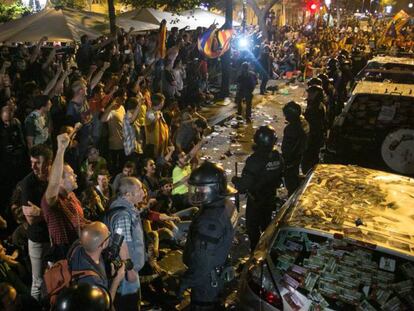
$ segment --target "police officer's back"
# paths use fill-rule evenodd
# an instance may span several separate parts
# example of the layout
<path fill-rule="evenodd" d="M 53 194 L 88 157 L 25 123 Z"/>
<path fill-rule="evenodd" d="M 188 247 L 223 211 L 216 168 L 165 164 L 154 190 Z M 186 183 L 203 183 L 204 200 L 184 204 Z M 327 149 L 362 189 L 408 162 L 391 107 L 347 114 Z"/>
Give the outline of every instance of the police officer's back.
<path fill-rule="evenodd" d="M 323 90 L 320 86 L 314 85 L 307 88 L 308 97 L 307 100 L 307 106 L 304 114 L 305 118 L 309 124 L 310 129 L 308 142 L 306 151 L 305 152 L 302 163 L 302 172 L 306 174 L 313 166 L 319 162 L 319 155 L 320 149 L 323 145 L 327 127 L 326 116 L 326 106 L 324 102 L 324 97 Z"/>
<path fill-rule="evenodd" d="M 244 167 L 241 178 L 233 178 L 232 181 L 240 192 L 244 193 L 248 192 L 249 198 L 252 197 L 257 204 L 264 204 L 266 205 L 274 201 L 277 187 L 281 185 L 282 169 L 282 160 L 278 151 L 274 148 L 277 138 L 274 129 L 269 126 L 262 126 L 255 133 L 254 138 L 255 146 L 253 147 L 254 153 L 247 158 L 245 167 Z"/>
<path fill-rule="evenodd" d="M 217 310 L 218 297 L 223 285 L 223 280 L 226 268 L 226 262 L 234 235 L 234 229 L 237 219 L 237 213 L 235 207 L 225 196 L 234 192 L 227 184 L 226 177 L 223 169 L 217 165 L 209 162 L 204 162 L 201 166 L 193 171 L 189 180 L 189 198 L 192 205 L 200 206 L 200 210 L 193 220 L 188 235 L 182 259 L 188 268 L 181 281 L 180 287 L 181 292 L 187 288 L 191 288 L 191 302 L 192 310 Z"/>
<path fill-rule="evenodd" d="M 282 154 L 285 166 L 285 184 L 289 195 L 292 195 L 293 193 L 299 185 L 299 168 L 302 161 L 303 155 L 307 147 L 307 143 L 309 131 L 309 125 L 303 116 L 300 105 L 292 101 L 286 104 L 283 108 L 283 112 L 286 120 L 288 123 L 284 130 L 282 145 Z"/>
<path fill-rule="evenodd" d="M 283 161 L 278 151 L 274 147 L 277 140 L 276 134 L 273 128 L 269 126 L 262 126 L 256 132 L 254 136 L 254 152 L 246 161 L 241 177 L 233 177 L 232 181 L 241 193 L 247 193 L 246 224 L 251 246 L 251 250 L 253 251 L 260 237 L 261 232 L 263 232 L 271 221 L 271 215 L 276 206 L 276 189 L 280 186 L 282 181 Z"/>

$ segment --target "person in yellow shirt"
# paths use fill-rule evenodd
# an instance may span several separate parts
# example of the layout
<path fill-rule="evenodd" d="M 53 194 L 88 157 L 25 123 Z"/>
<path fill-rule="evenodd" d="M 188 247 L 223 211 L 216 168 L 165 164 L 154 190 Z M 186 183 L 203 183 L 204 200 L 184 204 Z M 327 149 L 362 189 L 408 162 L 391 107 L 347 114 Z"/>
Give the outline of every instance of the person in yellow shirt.
<path fill-rule="evenodd" d="M 173 183 L 173 189 L 172 194 L 175 195 L 185 195 L 189 192 L 188 191 L 187 181 L 191 173 L 191 166 L 188 157 L 184 152 L 180 152 L 178 155 L 177 160 L 177 164 L 174 168 L 172 173 Z"/>

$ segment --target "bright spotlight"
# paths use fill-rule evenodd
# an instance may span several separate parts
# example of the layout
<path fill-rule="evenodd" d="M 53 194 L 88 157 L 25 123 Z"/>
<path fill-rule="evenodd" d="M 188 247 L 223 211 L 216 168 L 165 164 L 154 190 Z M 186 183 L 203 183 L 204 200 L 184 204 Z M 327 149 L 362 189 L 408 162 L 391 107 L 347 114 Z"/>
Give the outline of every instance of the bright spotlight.
<path fill-rule="evenodd" d="M 250 43 L 248 39 L 249 38 L 244 37 L 240 37 L 242 38 L 239 38 L 238 43 L 238 47 L 241 49 L 247 49 L 249 47 Z"/>

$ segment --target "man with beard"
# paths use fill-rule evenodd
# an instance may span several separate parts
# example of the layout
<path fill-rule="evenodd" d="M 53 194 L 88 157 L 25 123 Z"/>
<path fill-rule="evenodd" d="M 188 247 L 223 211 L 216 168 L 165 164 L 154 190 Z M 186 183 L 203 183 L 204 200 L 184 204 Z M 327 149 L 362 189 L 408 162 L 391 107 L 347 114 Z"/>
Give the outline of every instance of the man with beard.
<path fill-rule="evenodd" d="M 45 253 L 49 250 L 49 236 L 47 226 L 45 221 L 41 214 L 41 198 L 46 190 L 49 172 L 51 166 L 53 155 L 52 151 L 46 145 L 36 145 L 30 151 L 30 160 L 32 171 L 17 184 L 15 191 L 13 195 L 12 209 L 18 221 L 23 221 L 23 216 L 27 222 L 28 250 L 31 262 L 32 272 L 32 281 L 31 296 L 38 300 L 41 298 L 41 288 L 43 281 L 43 269 L 45 265 L 44 258 Z"/>

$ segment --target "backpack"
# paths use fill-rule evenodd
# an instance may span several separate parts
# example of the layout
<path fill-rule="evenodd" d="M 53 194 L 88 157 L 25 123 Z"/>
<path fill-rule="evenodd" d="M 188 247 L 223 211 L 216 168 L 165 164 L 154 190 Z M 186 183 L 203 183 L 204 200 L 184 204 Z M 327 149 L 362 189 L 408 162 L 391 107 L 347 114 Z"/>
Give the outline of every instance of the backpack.
<path fill-rule="evenodd" d="M 88 276 L 97 276 L 101 277 L 98 273 L 92 270 L 81 270 L 73 272 L 70 270 L 69 263 L 68 259 L 63 259 L 58 261 L 45 271 L 44 276 L 44 287 L 50 302 L 51 306 L 55 305 L 58 295 L 62 289 L 69 287 L 72 283 L 72 281 L 81 279 Z"/>

